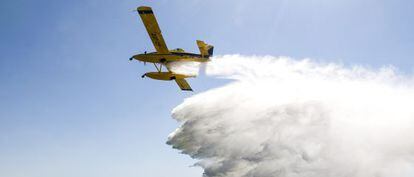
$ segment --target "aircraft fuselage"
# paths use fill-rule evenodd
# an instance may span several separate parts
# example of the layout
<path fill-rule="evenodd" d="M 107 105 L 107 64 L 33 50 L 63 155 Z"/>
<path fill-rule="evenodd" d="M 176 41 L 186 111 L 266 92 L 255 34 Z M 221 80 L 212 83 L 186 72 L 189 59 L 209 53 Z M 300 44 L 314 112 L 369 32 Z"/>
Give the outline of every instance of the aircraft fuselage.
<path fill-rule="evenodd" d="M 208 56 L 203 57 L 202 55 L 198 54 L 182 52 L 171 52 L 167 54 L 160 54 L 156 52 L 152 52 L 150 53 L 138 54 L 133 56 L 132 58 L 140 61 L 152 63 L 161 63 L 161 64 L 170 62 L 179 61 L 188 61 L 201 62 L 205 62 L 209 61 Z"/>

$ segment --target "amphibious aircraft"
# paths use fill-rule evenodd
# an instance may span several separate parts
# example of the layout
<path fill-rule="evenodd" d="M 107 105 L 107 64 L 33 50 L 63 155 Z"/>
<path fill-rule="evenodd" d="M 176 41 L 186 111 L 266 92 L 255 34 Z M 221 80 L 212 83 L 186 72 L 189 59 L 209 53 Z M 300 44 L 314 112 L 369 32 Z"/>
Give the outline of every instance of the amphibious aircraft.
<path fill-rule="evenodd" d="M 210 57 L 213 55 L 213 46 L 207 44 L 202 41 L 198 40 L 196 42 L 200 51 L 200 54 L 189 53 L 180 48 L 172 50 L 168 50 L 167 46 L 162 36 L 161 31 L 151 8 L 151 7 L 142 6 L 137 8 L 137 11 L 141 18 L 155 48 L 157 52 L 152 52 L 134 55 L 129 59 L 131 60 L 135 59 L 142 62 L 147 63 L 153 63 L 157 71 L 155 72 L 149 72 L 142 75 L 142 78 L 147 77 L 158 80 L 164 80 L 169 81 L 173 80 L 177 83 L 181 90 L 188 91 L 192 91 L 192 89 L 185 79 L 191 77 L 196 77 L 193 75 L 187 75 L 175 73 L 169 68 L 168 63 L 173 62 L 184 62 L 188 61 L 197 62 L 208 62 Z M 167 71 L 161 71 L 164 65 Z"/>

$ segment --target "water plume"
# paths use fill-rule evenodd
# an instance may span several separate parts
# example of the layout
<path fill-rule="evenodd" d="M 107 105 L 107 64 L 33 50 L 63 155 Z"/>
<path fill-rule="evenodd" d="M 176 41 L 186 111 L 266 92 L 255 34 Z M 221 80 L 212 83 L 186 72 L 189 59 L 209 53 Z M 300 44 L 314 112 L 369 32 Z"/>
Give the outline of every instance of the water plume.
<path fill-rule="evenodd" d="M 414 92 L 412 76 L 399 74 L 394 67 L 384 67 L 377 69 L 370 69 L 359 66 L 346 67 L 339 64 L 314 62 L 308 59 L 296 60 L 286 57 L 225 55 L 213 58 L 207 66 L 206 75 L 233 80 L 226 85 L 197 94 L 187 99 L 172 111 L 172 117 L 182 124 L 169 137 L 167 144 L 198 160 L 197 165 L 203 168 L 205 177 L 330 177 L 334 176 L 345 177 L 392 177 L 414 176 Z"/>

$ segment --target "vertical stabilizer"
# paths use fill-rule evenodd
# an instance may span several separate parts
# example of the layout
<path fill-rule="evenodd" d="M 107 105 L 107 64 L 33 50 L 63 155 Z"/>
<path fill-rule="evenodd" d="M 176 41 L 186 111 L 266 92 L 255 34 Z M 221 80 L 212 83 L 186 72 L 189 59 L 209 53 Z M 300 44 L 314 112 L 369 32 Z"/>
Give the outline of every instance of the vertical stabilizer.
<path fill-rule="evenodd" d="M 197 44 L 200 51 L 200 53 L 202 56 L 203 57 L 209 58 L 209 57 L 213 56 L 213 52 L 214 46 L 206 44 L 206 43 L 200 40 L 197 40 Z"/>

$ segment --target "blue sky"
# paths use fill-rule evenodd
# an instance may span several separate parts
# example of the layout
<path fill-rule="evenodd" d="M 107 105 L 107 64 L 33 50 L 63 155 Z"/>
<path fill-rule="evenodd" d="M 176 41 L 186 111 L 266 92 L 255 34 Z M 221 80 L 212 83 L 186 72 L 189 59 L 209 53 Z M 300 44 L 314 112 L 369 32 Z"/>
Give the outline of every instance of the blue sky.
<path fill-rule="evenodd" d="M 154 49 L 142 23 L 134 10 L 137 6 L 148 5 L 153 7 L 165 39 L 169 48 L 180 47 L 197 53 L 195 39 L 201 39 L 214 45 L 216 55 L 231 54 L 288 56 L 296 58 L 310 58 L 324 62 L 338 62 L 348 65 L 362 65 L 375 68 L 384 65 L 394 65 L 403 73 L 411 74 L 413 70 L 414 58 L 414 1 L 339 0 L 335 1 L 317 0 L 302 1 L 296 0 L 229 0 L 191 1 L 185 0 L 135 1 L 89 0 L 80 1 L 46 0 L 31 1 L 27 0 L 0 1 L 0 39 L 0 176 L 17 177 L 64 177 L 149 176 L 153 177 L 178 176 L 183 177 L 200 176 L 201 170 L 196 167 L 190 167 L 195 161 L 186 156 L 180 154 L 165 143 L 167 137 L 178 125 L 170 116 L 171 109 L 191 95 L 222 85 L 225 81 L 203 76 L 189 81 L 196 91 L 192 93 L 181 93 L 175 84 L 139 78 L 143 73 L 154 69 L 150 66 L 128 61 L 129 56 Z"/>

